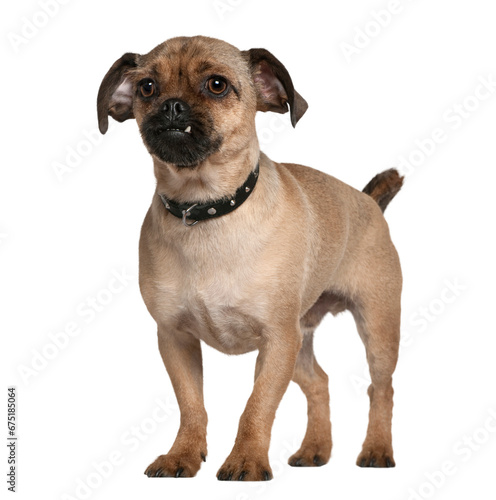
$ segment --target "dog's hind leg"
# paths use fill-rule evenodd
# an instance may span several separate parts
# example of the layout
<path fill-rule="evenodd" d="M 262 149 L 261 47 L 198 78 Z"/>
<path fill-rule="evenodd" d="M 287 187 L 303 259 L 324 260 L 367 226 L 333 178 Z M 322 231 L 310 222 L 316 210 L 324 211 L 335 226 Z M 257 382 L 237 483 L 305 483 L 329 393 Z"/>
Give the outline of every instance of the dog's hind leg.
<path fill-rule="evenodd" d="M 316 360 L 313 349 L 313 336 L 315 330 L 325 315 L 329 312 L 335 315 L 348 309 L 348 301 L 342 296 L 330 290 L 323 292 L 316 302 L 306 313 L 299 322 L 303 336 L 303 343 L 297 359 L 292 380 L 298 384 L 307 398 L 308 416 L 307 430 L 300 448 L 288 461 L 291 466 L 321 466 L 328 462 L 331 454 L 332 445 L 329 398 L 328 377 Z"/>
<path fill-rule="evenodd" d="M 313 349 L 313 336 L 314 328 L 303 328 L 303 343 L 296 362 L 293 379 L 300 387 L 307 398 L 308 408 L 308 421 L 306 434 L 299 450 L 289 458 L 288 463 L 292 466 L 320 466 L 326 464 L 330 457 L 332 445 L 329 398 L 328 377 L 316 361 Z"/>
<path fill-rule="evenodd" d="M 368 389 L 370 404 L 369 421 L 366 438 L 356 463 L 361 467 L 395 467 L 395 462 L 393 456 L 391 426 L 392 419 L 393 397 L 392 376 L 397 362 L 400 336 L 400 307 L 399 293 L 395 296 L 389 296 L 387 301 L 380 301 L 375 300 L 363 302 L 355 309 L 354 314 L 358 330 L 365 345 L 367 358 L 372 382 Z"/>

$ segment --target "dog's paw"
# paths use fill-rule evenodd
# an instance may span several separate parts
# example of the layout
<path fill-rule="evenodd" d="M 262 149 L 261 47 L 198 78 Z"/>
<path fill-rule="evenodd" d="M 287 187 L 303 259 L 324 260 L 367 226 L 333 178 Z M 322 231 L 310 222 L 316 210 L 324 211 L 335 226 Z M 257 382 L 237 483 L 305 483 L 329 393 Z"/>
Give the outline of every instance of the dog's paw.
<path fill-rule="evenodd" d="M 217 476 L 218 480 L 225 481 L 265 481 L 273 479 L 272 471 L 266 456 L 261 457 L 254 454 L 246 455 L 233 452 L 226 460 L 222 467 L 218 471 Z"/>
<path fill-rule="evenodd" d="M 372 447 L 374 446 L 364 446 L 361 453 L 359 455 L 356 464 L 360 467 L 389 468 L 395 467 L 395 462 L 393 456 L 393 452 L 390 447 L 380 446 Z"/>
<path fill-rule="evenodd" d="M 162 455 L 157 458 L 153 463 L 149 465 L 145 472 L 148 477 L 194 477 L 200 468 L 202 461 L 205 461 L 205 455 L 199 452 L 198 456 L 189 454 L 181 454 L 171 453 L 173 454 Z"/>
<path fill-rule="evenodd" d="M 317 447 L 305 448 L 302 447 L 294 454 L 288 459 L 288 464 L 293 467 L 317 467 L 325 465 L 329 461 L 330 455 L 330 451 L 324 450 Z"/>

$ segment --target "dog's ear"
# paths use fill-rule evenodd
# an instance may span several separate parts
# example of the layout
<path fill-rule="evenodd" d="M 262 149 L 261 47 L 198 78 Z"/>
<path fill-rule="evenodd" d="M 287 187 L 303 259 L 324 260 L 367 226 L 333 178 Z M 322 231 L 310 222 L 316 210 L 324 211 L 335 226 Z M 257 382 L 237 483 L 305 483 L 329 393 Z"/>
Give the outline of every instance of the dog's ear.
<path fill-rule="evenodd" d="M 97 99 L 97 105 L 99 129 L 102 134 L 105 134 L 108 129 L 108 114 L 116 120 L 121 122 L 134 117 L 132 109 L 133 101 L 133 91 L 130 79 L 126 77 L 126 73 L 137 66 L 137 61 L 140 55 L 133 53 L 127 53 L 115 62 L 105 76 L 100 86 Z"/>
<path fill-rule="evenodd" d="M 308 105 L 304 98 L 295 90 L 290 76 L 284 65 L 273 55 L 265 49 L 259 48 L 241 52 L 248 60 L 252 76 L 257 92 L 257 110 L 262 111 L 272 111 L 285 114 L 288 110 L 288 103 L 290 110 L 291 121 L 293 128 L 307 110 Z"/>

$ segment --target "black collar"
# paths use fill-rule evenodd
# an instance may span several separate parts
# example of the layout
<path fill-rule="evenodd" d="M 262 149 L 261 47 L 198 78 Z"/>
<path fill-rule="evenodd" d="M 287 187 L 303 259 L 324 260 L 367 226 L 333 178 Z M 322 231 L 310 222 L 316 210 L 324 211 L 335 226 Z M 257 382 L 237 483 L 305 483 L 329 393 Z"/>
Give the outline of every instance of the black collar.
<path fill-rule="evenodd" d="M 236 192 L 233 196 L 202 204 L 198 203 L 179 203 L 169 199 L 162 194 L 159 195 L 166 209 L 173 215 L 181 219 L 184 225 L 188 226 L 192 226 L 201 221 L 218 217 L 225 215 L 233 211 L 241 205 L 249 196 L 255 187 L 259 173 L 259 162 L 250 174 L 244 184 L 238 188 Z"/>

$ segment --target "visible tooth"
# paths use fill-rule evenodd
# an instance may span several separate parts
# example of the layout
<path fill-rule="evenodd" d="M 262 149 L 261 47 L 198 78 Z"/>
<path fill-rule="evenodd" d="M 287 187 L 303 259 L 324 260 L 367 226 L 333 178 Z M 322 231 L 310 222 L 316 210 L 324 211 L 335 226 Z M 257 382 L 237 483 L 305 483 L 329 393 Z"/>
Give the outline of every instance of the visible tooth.
<path fill-rule="evenodd" d="M 184 132 L 189 133 L 191 132 L 191 126 L 188 126 L 184 131 Z"/>

